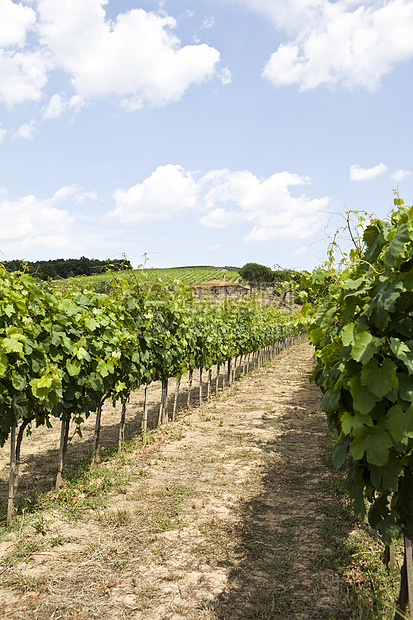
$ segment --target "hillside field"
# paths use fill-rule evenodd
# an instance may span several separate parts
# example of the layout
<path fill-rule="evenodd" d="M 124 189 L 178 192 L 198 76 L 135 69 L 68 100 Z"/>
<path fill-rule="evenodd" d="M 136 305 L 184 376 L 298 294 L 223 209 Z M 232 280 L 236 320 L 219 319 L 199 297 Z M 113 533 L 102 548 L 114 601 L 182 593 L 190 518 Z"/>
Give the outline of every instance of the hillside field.
<path fill-rule="evenodd" d="M 186 267 L 156 268 L 144 268 L 118 273 L 109 273 L 92 276 L 80 276 L 53 282 L 58 285 L 67 286 L 73 284 L 77 286 L 84 286 L 91 285 L 98 290 L 103 290 L 107 287 L 109 288 L 114 278 L 120 277 L 135 277 L 150 282 L 155 279 L 160 278 L 167 282 L 172 282 L 178 280 L 184 282 L 188 285 L 193 285 L 214 280 L 221 280 L 225 279 L 228 282 L 237 282 L 241 281 L 238 271 L 234 268 L 207 266 L 190 266 Z"/>

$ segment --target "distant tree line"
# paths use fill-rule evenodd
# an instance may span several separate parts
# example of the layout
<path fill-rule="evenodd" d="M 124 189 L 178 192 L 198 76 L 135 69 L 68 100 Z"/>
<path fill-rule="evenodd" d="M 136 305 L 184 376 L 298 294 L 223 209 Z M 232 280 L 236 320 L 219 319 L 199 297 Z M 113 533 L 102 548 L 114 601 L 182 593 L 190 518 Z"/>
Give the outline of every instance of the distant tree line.
<path fill-rule="evenodd" d="M 263 265 L 255 263 L 247 263 L 238 271 L 242 279 L 255 284 L 270 284 L 294 281 L 300 284 L 301 278 L 300 272 L 288 269 L 280 270 L 275 270 Z"/>
<path fill-rule="evenodd" d="M 38 261 L 34 262 L 19 260 L 5 261 L 1 264 L 10 272 L 25 272 L 40 280 L 44 280 L 82 276 L 96 275 L 109 271 L 119 271 L 132 268 L 130 261 L 126 259 L 108 259 L 104 260 L 90 259 L 83 256 L 79 259 L 56 259 L 45 261 Z"/>

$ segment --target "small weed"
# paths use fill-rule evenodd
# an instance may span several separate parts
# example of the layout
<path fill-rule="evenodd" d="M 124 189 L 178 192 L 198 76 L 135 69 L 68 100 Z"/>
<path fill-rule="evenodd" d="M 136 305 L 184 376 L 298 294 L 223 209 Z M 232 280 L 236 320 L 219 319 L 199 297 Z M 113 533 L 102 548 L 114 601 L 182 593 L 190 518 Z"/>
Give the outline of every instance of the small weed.
<path fill-rule="evenodd" d="M 46 576 L 42 575 L 36 577 L 32 577 L 26 576 L 19 574 L 15 574 L 5 582 L 5 585 L 12 589 L 17 590 L 21 592 L 47 592 L 50 584 L 50 580 Z"/>
<path fill-rule="evenodd" d="M 131 521 L 132 515 L 129 510 L 125 509 L 119 509 L 114 512 L 105 513 L 105 518 L 106 522 L 112 525 L 118 526 L 122 526 L 126 525 Z"/>
<path fill-rule="evenodd" d="M 9 554 L 5 556 L 5 562 L 8 564 L 21 561 L 25 559 L 29 556 L 37 552 L 43 551 L 45 544 L 43 539 L 33 537 L 28 539 L 18 541 L 18 542 L 14 548 Z"/>
<path fill-rule="evenodd" d="M 182 575 L 182 574 L 174 572 L 169 572 L 164 578 L 166 581 L 171 582 L 175 582 L 181 580 L 183 576 Z"/>
<path fill-rule="evenodd" d="M 161 549 L 153 549 L 152 552 L 155 557 L 155 560 L 157 564 L 164 564 L 165 560 L 166 562 L 167 555 L 165 550 Z"/>
<path fill-rule="evenodd" d="M 50 538 L 50 543 L 52 547 L 60 546 L 64 545 L 66 541 L 64 537 L 65 536 L 59 535 L 58 536 Z"/>
<path fill-rule="evenodd" d="M 166 507 L 166 509 L 159 509 L 153 512 L 148 519 L 149 529 L 154 532 L 157 533 L 173 529 L 180 529 L 186 525 L 181 519 L 178 515 L 177 512 L 169 507 Z"/>
<path fill-rule="evenodd" d="M 52 523 L 53 521 L 51 520 L 47 520 L 43 514 L 44 513 L 40 513 L 36 515 L 35 523 L 34 521 L 33 527 L 38 534 L 46 535 L 48 527 L 48 525 Z"/>

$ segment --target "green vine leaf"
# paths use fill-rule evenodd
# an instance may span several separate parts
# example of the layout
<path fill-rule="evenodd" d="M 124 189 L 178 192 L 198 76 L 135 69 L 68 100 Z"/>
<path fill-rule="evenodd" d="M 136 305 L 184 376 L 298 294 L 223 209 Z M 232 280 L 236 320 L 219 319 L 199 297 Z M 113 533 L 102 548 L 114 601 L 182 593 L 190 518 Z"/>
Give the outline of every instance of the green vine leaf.
<path fill-rule="evenodd" d="M 384 360 L 380 366 L 377 359 L 371 359 L 363 368 L 361 374 L 361 384 L 366 387 L 379 399 L 381 399 L 388 394 L 393 388 L 398 386 L 397 371 L 397 367 L 391 360 L 387 359 Z"/>
<path fill-rule="evenodd" d="M 396 442 L 399 442 L 406 437 L 413 437 L 413 405 L 410 405 L 405 411 L 399 403 L 390 408 L 386 415 L 385 426 Z"/>
<path fill-rule="evenodd" d="M 379 466 L 383 466 L 388 462 L 389 450 L 392 445 L 392 442 L 389 436 L 383 429 L 373 426 L 362 431 L 360 435 L 357 435 L 350 446 L 350 452 L 353 458 L 360 461 L 365 455 L 368 463 Z"/>

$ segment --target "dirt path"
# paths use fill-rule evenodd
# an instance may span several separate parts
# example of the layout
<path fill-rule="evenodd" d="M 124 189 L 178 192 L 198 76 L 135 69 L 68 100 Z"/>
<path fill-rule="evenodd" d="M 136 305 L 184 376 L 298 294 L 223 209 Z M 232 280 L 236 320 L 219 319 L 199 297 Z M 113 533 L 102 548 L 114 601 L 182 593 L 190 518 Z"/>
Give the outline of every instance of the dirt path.
<path fill-rule="evenodd" d="M 219 620 L 311 619 L 346 618 L 338 602 L 339 575 L 328 565 L 325 530 L 329 527 L 328 515 L 336 500 L 328 489 L 329 471 L 322 458 L 326 426 L 324 415 L 319 411 L 320 391 L 307 380 L 313 364 L 311 347 L 304 341 L 288 349 L 261 369 L 239 380 L 228 392 L 155 432 L 155 441 L 144 448 L 130 449 L 125 458 L 116 460 L 116 467 L 131 476 L 129 481 L 105 508 L 63 513 L 52 508 L 37 527 L 35 548 L 16 556 L 16 549 L 23 548 L 20 531 L 13 534 L 0 545 L 2 556 L 13 554 L 14 562 L 4 563 L 0 588 L 0 618 L 41 620 L 45 618 L 167 620 L 196 619 Z M 36 534 L 32 524 L 24 537 Z M 87 492 L 74 499 L 81 504 Z M 105 467 L 114 467 L 110 460 Z"/>

